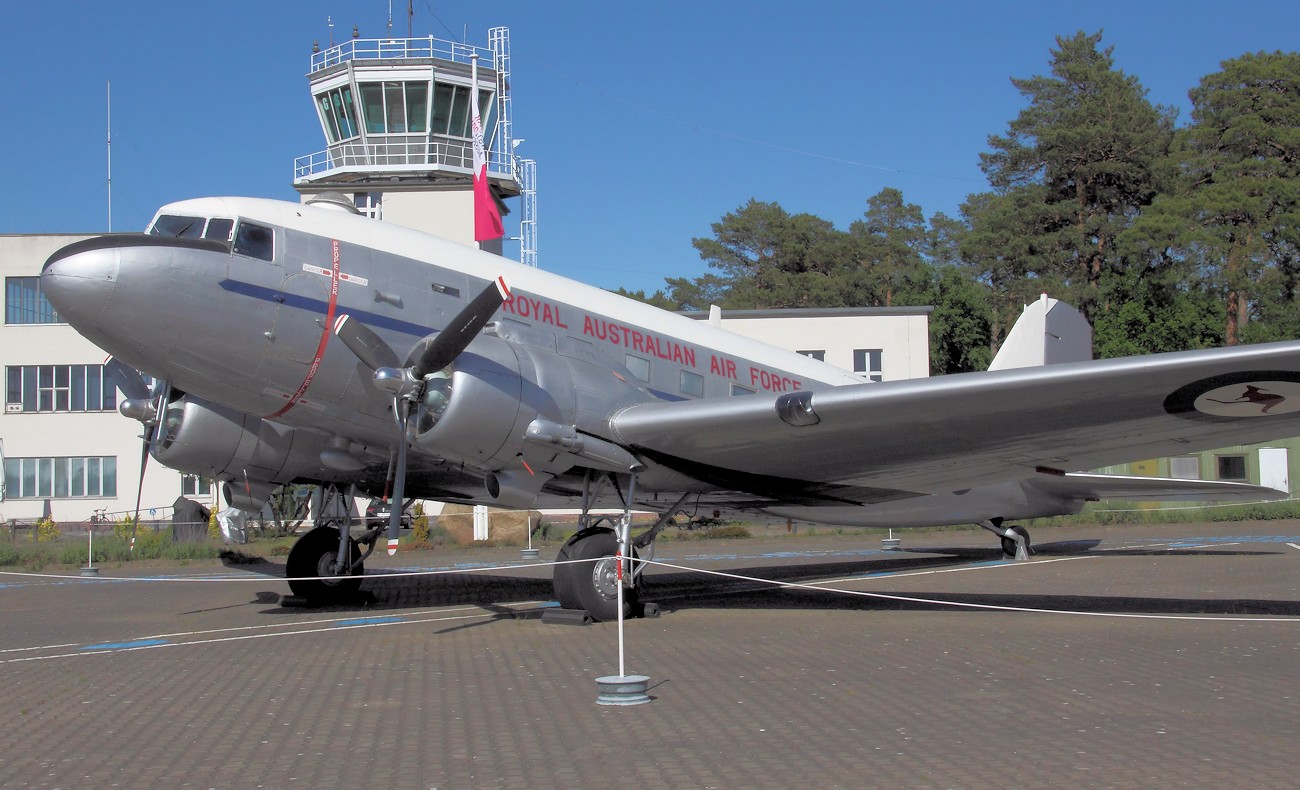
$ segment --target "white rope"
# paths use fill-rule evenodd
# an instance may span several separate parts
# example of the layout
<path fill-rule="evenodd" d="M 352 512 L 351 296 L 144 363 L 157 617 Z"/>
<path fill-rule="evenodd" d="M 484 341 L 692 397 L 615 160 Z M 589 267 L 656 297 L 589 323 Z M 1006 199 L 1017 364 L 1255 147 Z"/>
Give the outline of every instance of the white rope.
<path fill-rule="evenodd" d="M 1025 613 L 1133 619 L 1232 622 L 1263 622 L 1298 623 L 1300 617 L 1248 616 L 1174 615 L 1137 613 L 1097 612 L 998 605 L 936 599 L 824 586 L 830 582 L 804 583 L 766 579 L 722 571 L 697 568 L 654 560 L 638 559 L 633 562 L 684 572 L 753 583 L 784 589 L 798 589 L 857 597 L 936 606 Z M 47 579 L 93 583 L 158 582 L 185 583 L 265 582 L 269 579 L 289 581 L 288 577 L 268 576 L 250 572 L 247 577 L 93 577 L 8 571 L 0 571 L 0 576 Z M 361 580 L 447 576 L 539 568 L 593 561 L 586 559 L 464 568 L 379 573 L 353 577 L 326 576 L 322 577 L 294 577 L 295 581 L 336 581 L 344 577 Z M 1025 567 L 1036 563 L 1020 563 L 1015 567 Z"/>

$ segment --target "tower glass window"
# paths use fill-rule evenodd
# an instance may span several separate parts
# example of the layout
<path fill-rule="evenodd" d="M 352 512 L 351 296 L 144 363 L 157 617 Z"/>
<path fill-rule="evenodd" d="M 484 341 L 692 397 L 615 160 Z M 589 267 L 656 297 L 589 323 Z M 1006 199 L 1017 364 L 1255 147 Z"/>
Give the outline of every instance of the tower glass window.
<path fill-rule="evenodd" d="M 428 109 L 428 83 L 420 81 L 363 82 L 359 85 L 366 132 L 372 134 L 426 133 L 427 128 L 426 120 Z"/>
<path fill-rule="evenodd" d="M 331 90 L 317 97 L 320 108 L 320 113 L 330 142 L 338 142 L 358 135 L 355 123 L 355 111 L 350 85 Z"/>

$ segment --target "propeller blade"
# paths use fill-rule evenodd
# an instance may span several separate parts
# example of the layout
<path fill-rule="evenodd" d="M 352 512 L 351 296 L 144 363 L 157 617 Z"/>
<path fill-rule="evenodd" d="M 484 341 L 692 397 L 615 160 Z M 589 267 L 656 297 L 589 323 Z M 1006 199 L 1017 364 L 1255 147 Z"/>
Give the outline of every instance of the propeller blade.
<path fill-rule="evenodd" d="M 504 277 L 499 276 L 452 319 L 443 330 L 436 334 L 412 366 L 412 374 L 418 380 L 451 364 L 491 319 L 502 303 L 510 299 L 510 292 Z"/>
<path fill-rule="evenodd" d="M 138 371 L 115 358 L 111 357 L 104 364 L 105 373 L 110 376 L 128 399 L 145 400 L 151 396 L 150 390 L 143 377 Z"/>
<path fill-rule="evenodd" d="M 380 368 L 396 368 L 401 364 L 397 354 L 371 329 L 359 321 L 343 313 L 335 323 L 333 331 L 364 365 L 373 371 Z"/>
<path fill-rule="evenodd" d="M 392 496 L 390 503 L 390 520 L 388 531 L 387 551 L 390 556 L 395 555 L 398 548 L 400 525 L 403 509 L 404 484 L 407 468 L 407 437 L 406 428 L 410 413 L 410 403 L 400 397 L 397 401 L 399 408 L 402 428 L 398 442 Z"/>
<path fill-rule="evenodd" d="M 150 437 L 153 427 L 146 427 L 142 439 L 140 468 L 136 502 L 134 511 L 133 520 L 129 543 L 128 552 L 133 554 L 136 541 L 136 535 L 139 521 L 139 517 L 145 473 L 148 465 Z"/>

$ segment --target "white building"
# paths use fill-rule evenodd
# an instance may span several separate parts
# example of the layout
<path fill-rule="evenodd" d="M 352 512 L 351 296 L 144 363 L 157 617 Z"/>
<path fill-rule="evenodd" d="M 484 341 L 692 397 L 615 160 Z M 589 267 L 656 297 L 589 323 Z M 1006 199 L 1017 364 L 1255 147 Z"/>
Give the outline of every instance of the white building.
<path fill-rule="evenodd" d="M 4 235 L 0 237 L 0 275 L 4 281 L 4 321 L 0 328 L 0 364 L 4 368 L 6 387 L 5 410 L 0 420 L 0 452 L 4 473 L 0 488 L 0 521 L 30 522 L 42 516 L 47 506 L 56 522 L 71 523 L 87 521 L 101 508 L 114 518 L 134 511 L 139 478 L 142 424 L 119 415 L 116 408 L 122 397 L 114 383 L 103 376 L 106 353 L 85 339 L 58 317 L 40 291 L 40 270 L 49 254 L 88 235 Z M 149 467 L 141 497 L 142 518 L 168 518 L 175 499 L 183 494 L 210 507 L 213 503 L 210 482 L 184 476 L 153 461 Z"/>
<path fill-rule="evenodd" d="M 762 310 L 714 311 L 710 314 L 688 313 L 688 317 L 705 320 L 724 329 L 778 347 L 795 351 L 859 374 L 865 381 L 894 381 L 929 376 L 929 347 L 928 320 L 933 307 L 916 307 L 813 308 Z"/>

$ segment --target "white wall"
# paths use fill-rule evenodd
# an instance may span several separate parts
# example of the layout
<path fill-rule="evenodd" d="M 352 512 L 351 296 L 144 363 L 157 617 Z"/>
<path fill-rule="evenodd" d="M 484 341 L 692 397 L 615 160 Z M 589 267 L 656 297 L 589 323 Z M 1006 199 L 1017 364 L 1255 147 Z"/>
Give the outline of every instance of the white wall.
<path fill-rule="evenodd" d="M 53 518 L 60 522 L 86 521 L 98 507 L 120 515 L 134 510 L 139 473 L 142 425 L 113 411 L 85 413 L 0 413 L 0 450 L 6 458 L 27 457 L 110 456 L 117 458 L 117 495 L 113 497 L 90 497 L 51 500 Z M 4 376 L 3 368 L 15 365 L 70 364 L 102 364 L 108 355 L 85 339 L 67 324 L 31 324 L 9 325 L 0 323 L 0 376 Z M 0 281 L 8 277 L 38 275 L 45 260 L 59 248 L 88 236 L 45 235 L 37 236 L 0 236 Z M 155 509 L 157 518 L 170 518 L 170 507 L 181 492 L 181 474 L 150 461 L 142 499 L 142 519 L 150 518 L 149 509 Z M 40 517 L 44 503 L 42 499 L 7 499 L 0 501 L 0 518 L 27 521 Z M 192 497 L 211 508 L 211 498 Z"/>

